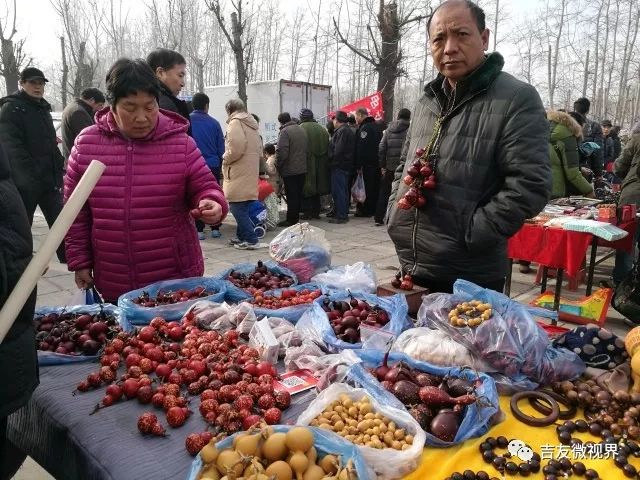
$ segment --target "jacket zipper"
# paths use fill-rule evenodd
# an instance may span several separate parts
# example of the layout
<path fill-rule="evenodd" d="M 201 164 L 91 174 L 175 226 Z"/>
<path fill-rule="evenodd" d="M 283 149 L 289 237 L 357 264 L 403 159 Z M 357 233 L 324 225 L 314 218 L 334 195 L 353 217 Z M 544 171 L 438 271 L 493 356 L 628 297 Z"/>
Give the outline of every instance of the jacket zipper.
<path fill-rule="evenodd" d="M 432 145 L 432 151 L 439 150 L 439 143 L 441 136 L 443 125 L 452 117 L 453 113 L 460 109 L 464 105 L 471 101 L 474 98 L 487 90 L 486 88 L 477 92 L 459 105 L 455 106 L 455 98 L 456 90 L 453 91 L 454 97 L 453 105 L 452 109 L 441 117 L 428 106 L 428 109 L 440 117 L 435 121 L 439 123 L 435 139 Z M 412 233 L 412 242 L 413 264 L 410 274 L 414 275 L 417 268 L 418 259 L 417 256 L 417 232 L 418 228 L 419 212 L 417 208 L 414 208 L 414 223 Z M 442 108 L 436 96 L 436 101 L 441 108 Z"/>
<path fill-rule="evenodd" d="M 126 183 L 125 188 L 125 224 L 127 232 L 131 232 L 131 221 L 130 216 L 132 172 L 132 152 L 133 148 L 131 140 L 128 142 L 125 169 L 125 179 Z M 137 285 L 135 276 L 136 274 L 134 267 L 134 256 L 132 250 L 130 235 L 127 242 L 127 246 L 129 261 L 129 273 L 130 285 L 134 286 Z"/>

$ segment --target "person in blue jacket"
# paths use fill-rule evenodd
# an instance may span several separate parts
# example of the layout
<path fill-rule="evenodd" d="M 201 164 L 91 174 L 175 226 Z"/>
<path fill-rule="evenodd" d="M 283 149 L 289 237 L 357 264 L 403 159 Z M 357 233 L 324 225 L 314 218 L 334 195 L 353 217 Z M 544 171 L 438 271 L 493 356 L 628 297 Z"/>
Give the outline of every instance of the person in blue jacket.
<path fill-rule="evenodd" d="M 208 114 L 209 104 L 209 97 L 203 93 L 195 93 L 192 98 L 193 111 L 190 115 L 192 135 L 208 166 L 216 178 L 219 184 L 222 184 L 221 173 L 221 161 L 224 150 L 224 136 L 219 122 Z M 196 219 L 196 225 L 198 232 L 199 239 L 204 241 L 205 237 L 204 230 L 205 224 Z M 219 225 L 211 226 L 211 238 L 220 238 L 221 234 L 219 230 Z"/>

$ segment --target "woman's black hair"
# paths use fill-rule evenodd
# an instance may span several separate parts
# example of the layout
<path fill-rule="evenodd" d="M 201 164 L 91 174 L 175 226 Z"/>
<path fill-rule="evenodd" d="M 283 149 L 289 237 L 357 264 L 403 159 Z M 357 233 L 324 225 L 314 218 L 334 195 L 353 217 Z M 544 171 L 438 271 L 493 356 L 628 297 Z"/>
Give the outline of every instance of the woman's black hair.
<path fill-rule="evenodd" d="M 276 149 L 274 144 L 270 143 L 266 143 L 268 144 L 265 144 L 263 149 L 265 153 L 270 154 L 268 155 L 273 155 L 276 153 Z"/>
<path fill-rule="evenodd" d="M 185 65 L 186 63 L 185 59 L 179 52 L 164 48 L 158 48 L 149 53 L 146 60 L 155 75 L 157 68 L 161 68 L 168 71 L 176 65 Z"/>
<path fill-rule="evenodd" d="M 141 59 L 134 60 L 126 58 L 121 58 L 112 65 L 107 73 L 105 82 L 107 91 L 106 96 L 109 103 L 113 106 L 122 98 L 140 92 L 145 92 L 153 96 L 158 99 L 160 91 L 160 87 L 157 79 L 154 73 L 146 62 Z"/>

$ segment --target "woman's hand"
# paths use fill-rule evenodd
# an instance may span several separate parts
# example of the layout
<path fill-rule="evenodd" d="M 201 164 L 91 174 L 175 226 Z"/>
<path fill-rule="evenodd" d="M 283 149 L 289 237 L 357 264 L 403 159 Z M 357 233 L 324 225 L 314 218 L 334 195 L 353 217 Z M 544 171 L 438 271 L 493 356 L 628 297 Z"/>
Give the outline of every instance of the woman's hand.
<path fill-rule="evenodd" d="M 78 288 L 86 290 L 92 288 L 94 285 L 94 280 L 92 274 L 92 269 L 82 269 L 75 272 L 75 281 Z"/>
<path fill-rule="evenodd" d="M 201 217 L 200 220 L 207 224 L 215 225 L 221 222 L 222 216 L 222 207 L 216 202 L 212 200 L 208 199 L 204 199 L 199 202 L 198 207 L 201 213 Z"/>

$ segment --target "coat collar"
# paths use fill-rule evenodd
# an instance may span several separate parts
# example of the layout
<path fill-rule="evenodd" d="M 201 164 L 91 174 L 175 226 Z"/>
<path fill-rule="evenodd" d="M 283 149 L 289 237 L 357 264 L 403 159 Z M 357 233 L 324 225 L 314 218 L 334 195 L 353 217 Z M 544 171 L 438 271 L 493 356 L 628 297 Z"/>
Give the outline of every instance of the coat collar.
<path fill-rule="evenodd" d="M 497 52 L 493 52 L 487 56 L 484 62 L 475 70 L 463 79 L 457 82 L 456 87 L 456 103 L 458 103 L 466 97 L 477 93 L 488 88 L 501 72 L 504 65 L 504 58 Z M 443 85 L 445 78 L 441 73 L 436 78 L 425 86 L 425 93 L 428 97 L 437 98 L 441 105 L 447 105 L 447 96 L 444 90 Z"/>

